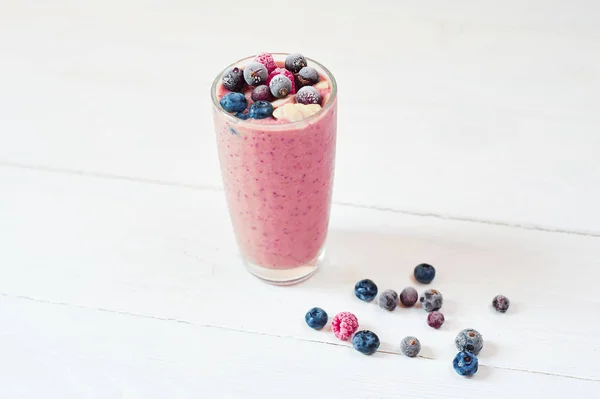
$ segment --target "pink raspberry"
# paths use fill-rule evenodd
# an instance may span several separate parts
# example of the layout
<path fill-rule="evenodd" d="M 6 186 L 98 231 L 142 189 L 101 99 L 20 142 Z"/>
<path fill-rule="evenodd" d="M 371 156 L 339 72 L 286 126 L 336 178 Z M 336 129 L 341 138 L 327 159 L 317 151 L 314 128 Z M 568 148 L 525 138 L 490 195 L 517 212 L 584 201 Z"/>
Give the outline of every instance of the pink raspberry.
<path fill-rule="evenodd" d="M 268 73 L 270 73 L 277 68 L 277 66 L 271 54 L 266 52 L 260 54 L 255 57 L 254 61 L 263 64 L 267 69 Z"/>
<path fill-rule="evenodd" d="M 358 321 L 355 315 L 349 312 L 341 312 L 334 316 L 332 320 L 332 330 L 335 336 L 339 339 L 345 341 L 349 339 L 358 329 Z"/>
<path fill-rule="evenodd" d="M 281 74 L 282 74 L 289 78 L 292 84 L 292 88 L 290 92 L 290 94 L 295 94 L 296 92 L 296 87 L 295 80 L 294 76 L 292 72 L 284 68 L 277 68 L 271 72 L 268 77 L 265 84 L 268 85 L 274 76 Z"/>

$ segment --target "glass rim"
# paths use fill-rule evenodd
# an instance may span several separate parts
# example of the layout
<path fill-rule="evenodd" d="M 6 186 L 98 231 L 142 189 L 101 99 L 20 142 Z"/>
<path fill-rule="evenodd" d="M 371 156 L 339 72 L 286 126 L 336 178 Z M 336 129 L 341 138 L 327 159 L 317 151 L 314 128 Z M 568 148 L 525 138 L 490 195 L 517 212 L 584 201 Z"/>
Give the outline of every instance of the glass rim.
<path fill-rule="evenodd" d="M 251 119 L 242 120 L 236 117 L 222 108 L 217 97 L 217 88 L 223 74 L 226 70 L 252 58 L 256 56 L 247 56 L 236 61 L 224 68 L 215 78 L 211 86 L 211 96 L 214 108 L 227 119 L 230 123 L 239 124 L 256 127 L 259 126 L 263 130 L 280 130 L 284 128 L 293 127 L 300 125 L 309 123 L 318 118 L 333 105 L 337 98 L 337 83 L 332 73 L 325 66 L 311 58 L 305 57 L 309 63 L 314 63 L 326 75 L 330 82 L 331 88 L 331 92 L 329 100 L 318 112 L 306 118 L 299 121 L 277 124 L 268 124 L 256 122 Z M 286 56 L 292 53 L 287 53 L 273 52 L 272 55 L 277 56 Z"/>

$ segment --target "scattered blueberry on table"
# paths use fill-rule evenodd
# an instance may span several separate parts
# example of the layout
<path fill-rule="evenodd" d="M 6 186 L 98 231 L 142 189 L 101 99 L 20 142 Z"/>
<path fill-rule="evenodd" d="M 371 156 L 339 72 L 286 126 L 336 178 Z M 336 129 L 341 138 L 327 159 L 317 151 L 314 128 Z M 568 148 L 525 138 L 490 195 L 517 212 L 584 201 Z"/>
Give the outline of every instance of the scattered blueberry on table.
<path fill-rule="evenodd" d="M 441 312 L 437 311 L 432 311 L 434 312 L 429 313 L 427 317 L 427 324 L 431 327 L 437 329 L 438 329 L 443 325 L 445 321 L 445 317 L 444 316 Z"/>
<path fill-rule="evenodd" d="M 442 306 L 443 302 L 443 298 L 442 294 L 438 291 L 434 289 L 429 289 L 424 291 L 421 296 L 419 300 L 424 310 L 428 312 L 433 312 L 431 311 L 439 310 Z"/>
<path fill-rule="evenodd" d="M 397 307 L 398 301 L 398 295 L 396 291 L 390 289 L 381 293 L 378 299 L 378 303 L 381 308 L 389 311 L 393 311 Z"/>
<path fill-rule="evenodd" d="M 376 284 L 372 280 L 368 279 L 363 279 L 356 283 L 354 291 L 357 298 L 363 301 L 368 302 L 372 301 L 376 296 L 378 292 L 378 288 Z"/>
<path fill-rule="evenodd" d="M 379 348 L 380 344 L 379 338 L 376 334 L 369 330 L 363 330 L 355 333 L 355 334 L 352 340 L 354 348 L 358 351 L 364 354 L 369 355 L 374 353 Z"/>
<path fill-rule="evenodd" d="M 510 301 L 509 300 L 506 296 L 502 295 L 498 295 L 493 299 L 492 304 L 495 310 L 502 313 L 505 313 L 508 309 L 510 305 Z"/>
<path fill-rule="evenodd" d="M 401 347 L 401 352 L 405 355 L 409 357 L 413 357 L 417 356 L 421 349 L 421 345 L 419 340 L 413 336 L 406 336 L 401 342 L 400 349 Z"/>
<path fill-rule="evenodd" d="M 314 329 L 319 330 L 323 328 L 326 324 L 328 320 L 328 316 L 325 310 L 318 307 L 314 307 L 307 312 L 305 316 L 305 320 L 308 326 Z"/>
<path fill-rule="evenodd" d="M 436 272 L 434 267 L 428 264 L 424 263 L 416 266 L 414 270 L 414 276 L 417 281 L 423 284 L 428 284 L 432 282 L 435 277 Z"/>
<path fill-rule="evenodd" d="M 470 329 L 465 329 L 460 332 L 455 339 L 455 345 L 459 351 L 464 351 L 472 353 L 476 355 L 482 350 L 483 346 L 483 338 L 481 334 L 476 330 L 469 328 Z"/>
<path fill-rule="evenodd" d="M 461 351 L 455 357 L 453 361 L 453 366 L 455 371 L 459 374 L 463 376 L 470 376 L 474 374 L 478 371 L 478 361 L 477 356 L 472 353 Z"/>
<path fill-rule="evenodd" d="M 406 287 L 401 291 L 400 296 L 400 303 L 402 303 L 402 305 L 406 307 L 410 307 L 414 306 L 417 302 L 419 298 L 418 293 L 416 289 L 412 287 Z"/>

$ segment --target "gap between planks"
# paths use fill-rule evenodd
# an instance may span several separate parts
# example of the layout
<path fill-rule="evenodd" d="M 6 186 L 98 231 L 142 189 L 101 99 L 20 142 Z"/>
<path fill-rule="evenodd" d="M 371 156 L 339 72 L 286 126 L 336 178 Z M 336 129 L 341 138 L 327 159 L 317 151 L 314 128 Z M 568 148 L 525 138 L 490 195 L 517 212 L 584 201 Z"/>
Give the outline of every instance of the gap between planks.
<path fill-rule="evenodd" d="M 188 320 L 135 313 L 131 312 L 111 309 L 86 306 L 57 301 L 46 300 L 28 296 L 12 295 L 0 292 L 0 296 L 18 300 L 22 300 L 51 305 L 76 308 L 94 312 L 103 312 L 120 315 L 140 318 L 167 322 L 171 322 L 199 327 L 219 329 L 224 330 L 283 339 L 291 339 L 318 344 L 349 348 L 349 346 L 341 343 L 327 342 L 311 339 L 279 334 L 274 334 L 266 332 L 248 330 L 211 324 L 204 324 Z M 481 364 L 480 367 L 488 367 L 494 369 L 543 375 L 556 377 L 595 382 L 600 382 L 600 379 L 591 378 L 533 370 L 497 366 Z M 378 352 L 390 355 L 401 355 L 399 351 L 380 350 Z M 436 360 L 435 358 L 419 355 L 418 357 L 429 360 Z"/>
<path fill-rule="evenodd" d="M 361 209 L 365 209 L 409 215 L 414 216 L 434 218 L 444 220 L 483 224 L 494 226 L 514 228 L 544 232 L 584 236 L 600 238 L 600 232 L 554 228 L 543 226 L 528 224 L 522 224 L 476 218 L 463 216 L 449 215 L 439 213 L 398 209 L 382 206 L 362 204 L 344 201 L 333 201 L 333 205 L 344 206 Z M 113 180 L 145 184 L 150 184 L 196 190 L 218 192 L 223 190 L 220 186 L 193 184 L 167 181 L 156 179 L 134 177 L 97 172 L 55 167 L 40 165 L 32 165 L 0 160 L 0 167 L 14 168 L 44 172 Z"/>

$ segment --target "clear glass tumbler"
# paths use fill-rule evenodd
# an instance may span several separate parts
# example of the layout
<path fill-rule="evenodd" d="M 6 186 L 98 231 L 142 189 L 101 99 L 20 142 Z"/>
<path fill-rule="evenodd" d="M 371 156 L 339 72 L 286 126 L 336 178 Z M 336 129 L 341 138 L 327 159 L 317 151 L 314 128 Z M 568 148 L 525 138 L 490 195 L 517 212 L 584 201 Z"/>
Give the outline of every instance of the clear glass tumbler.
<path fill-rule="evenodd" d="M 329 93 L 323 100 L 323 107 L 319 112 L 300 121 L 284 123 L 273 120 L 240 119 L 223 110 L 219 103 L 219 96 L 221 77 L 225 69 L 216 77 L 211 89 L 214 121 L 222 178 L 231 221 L 244 264 L 252 274 L 271 283 L 283 285 L 297 283 L 311 276 L 318 268 L 323 258 L 329 222 L 335 163 L 337 119 L 337 87 L 334 77 L 325 67 L 313 60 L 307 59 L 309 65 L 317 69 L 321 77 L 318 85 Z M 287 54 L 273 54 L 277 65 L 281 67 Z M 252 56 L 228 66 L 242 67 L 253 60 Z"/>

